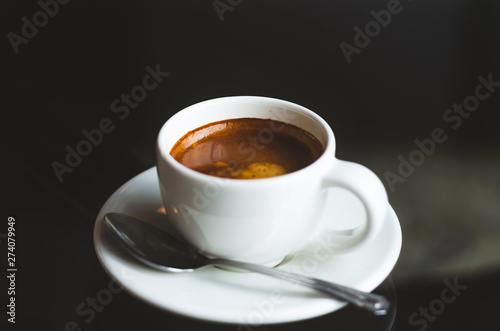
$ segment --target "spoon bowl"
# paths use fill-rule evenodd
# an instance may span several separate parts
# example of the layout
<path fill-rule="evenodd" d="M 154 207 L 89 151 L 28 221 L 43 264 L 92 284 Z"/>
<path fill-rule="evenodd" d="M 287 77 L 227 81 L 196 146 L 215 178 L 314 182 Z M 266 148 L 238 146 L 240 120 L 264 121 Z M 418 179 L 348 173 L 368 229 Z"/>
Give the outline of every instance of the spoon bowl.
<path fill-rule="evenodd" d="M 113 213 L 107 213 L 104 218 L 107 227 L 118 241 L 125 246 L 132 255 L 144 263 L 156 269 L 172 272 L 191 272 L 207 264 L 208 258 L 198 252 L 191 246 L 184 242 L 152 225 L 125 214 Z"/>

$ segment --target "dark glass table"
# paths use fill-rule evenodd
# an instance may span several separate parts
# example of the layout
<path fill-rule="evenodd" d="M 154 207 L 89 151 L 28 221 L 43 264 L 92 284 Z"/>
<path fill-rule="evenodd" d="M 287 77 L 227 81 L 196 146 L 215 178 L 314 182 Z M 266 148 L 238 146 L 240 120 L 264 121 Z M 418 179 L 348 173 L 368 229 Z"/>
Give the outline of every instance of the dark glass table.
<path fill-rule="evenodd" d="M 3 188 L 0 239 L 2 261 L 0 326 L 2 330 L 182 330 L 195 328 L 207 330 L 456 330 L 489 329 L 496 325 L 497 298 L 500 293 L 500 158 L 499 154 L 500 56 L 500 5 L 493 1 L 340 1 L 183 1 L 41 1 L 5 2 L 1 12 L 3 68 L 2 157 Z M 402 227 L 403 243 L 398 262 L 389 276 L 374 292 L 386 295 L 393 304 L 388 315 L 379 317 L 349 306 L 327 315 L 292 323 L 264 325 L 236 325 L 201 321 L 169 313 L 141 301 L 113 284 L 96 257 L 93 240 L 94 221 L 103 203 L 122 184 L 155 164 L 155 139 L 162 124 L 177 111 L 199 101 L 229 95 L 261 95 L 292 101 L 315 111 L 328 122 L 337 136 L 337 158 L 358 162 L 372 169 L 382 179 Z"/>

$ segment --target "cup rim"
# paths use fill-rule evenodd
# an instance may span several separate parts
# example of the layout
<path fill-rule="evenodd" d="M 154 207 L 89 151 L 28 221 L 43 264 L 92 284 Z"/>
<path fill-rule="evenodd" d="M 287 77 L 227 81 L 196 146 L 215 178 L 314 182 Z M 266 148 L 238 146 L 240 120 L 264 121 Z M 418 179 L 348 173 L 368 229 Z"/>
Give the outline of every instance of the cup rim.
<path fill-rule="evenodd" d="M 193 104 L 180 110 L 169 118 L 162 126 L 159 132 L 156 145 L 157 155 L 157 163 L 162 162 L 166 162 L 177 171 L 189 178 L 200 181 L 210 181 L 216 184 L 224 185 L 243 186 L 274 185 L 283 182 L 306 176 L 313 176 L 318 177 L 318 170 L 326 165 L 331 158 L 335 159 L 335 137 L 331 128 L 325 120 L 312 111 L 305 107 L 289 101 L 270 97 L 260 96 L 245 96 L 234 96 L 222 97 L 210 99 Z M 287 106 L 294 111 L 313 119 L 324 131 L 326 135 L 326 141 L 323 152 L 319 158 L 307 166 L 293 172 L 278 176 L 251 180 L 244 179 L 224 178 L 210 175 L 198 172 L 180 163 L 171 156 L 164 137 L 168 134 L 167 129 L 181 114 L 211 103 L 228 102 L 234 101 L 235 99 L 248 100 L 255 102 L 267 102 L 283 106 Z M 234 118 L 243 118 L 240 116 Z"/>

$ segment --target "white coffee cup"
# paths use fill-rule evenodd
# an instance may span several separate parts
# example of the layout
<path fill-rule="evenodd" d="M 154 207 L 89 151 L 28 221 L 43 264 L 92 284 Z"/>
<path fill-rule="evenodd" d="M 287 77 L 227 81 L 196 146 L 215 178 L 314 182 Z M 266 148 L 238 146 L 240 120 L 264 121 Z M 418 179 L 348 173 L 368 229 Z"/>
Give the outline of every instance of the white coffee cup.
<path fill-rule="evenodd" d="M 329 125 L 315 113 L 297 104 L 273 98 L 250 96 L 236 96 L 219 98 L 198 103 L 183 109 L 169 119 L 160 130 L 157 143 L 157 168 L 163 202 L 169 220 L 182 237 L 206 255 L 268 265 L 276 265 L 286 256 L 296 250 L 315 233 L 321 232 L 323 228 L 319 221 L 324 208 L 326 194 L 329 188 L 338 187 L 347 189 L 360 199 L 366 211 L 366 221 L 360 233 L 342 244 L 342 249 L 349 247 L 356 248 L 374 238 L 379 232 L 384 222 L 387 208 L 387 195 L 382 183 L 372 171 L 358 164 L 335 159 L 335 137 Z M 315 162 L 300 170 L 280 176 L 270 178 L 247 180 L 220 178 L 197 172 L 181 164 L 169 154 L 176 142 L 188 132 L 209 123 L 233 118 L 257 118 L 272 119 L 295 125 L 313 134 L 323 144 L 324 152 Z M 267 143 L 273 128 L 268 128 L 265 135 Z"/>

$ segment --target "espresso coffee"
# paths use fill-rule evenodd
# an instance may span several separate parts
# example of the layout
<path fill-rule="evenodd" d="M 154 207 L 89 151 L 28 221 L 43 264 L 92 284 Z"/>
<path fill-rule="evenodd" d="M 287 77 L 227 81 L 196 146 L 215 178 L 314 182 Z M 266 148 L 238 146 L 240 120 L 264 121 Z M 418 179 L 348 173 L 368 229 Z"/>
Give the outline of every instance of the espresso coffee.
<path fill-rule="evenodd" d="M 189 132 L 176 142 L 170 153 L 176 160 L 185 166 L 202 173 L 218 177 L 238 179 L 254 179 L 278 176 L 296 171 L 307 166 L 320 157 L 324 150 L 320 141 L 310 133 L 294 125 L 269 119 L 249 118 L 239 118 L 226 120 L 210 123 Z"/>

